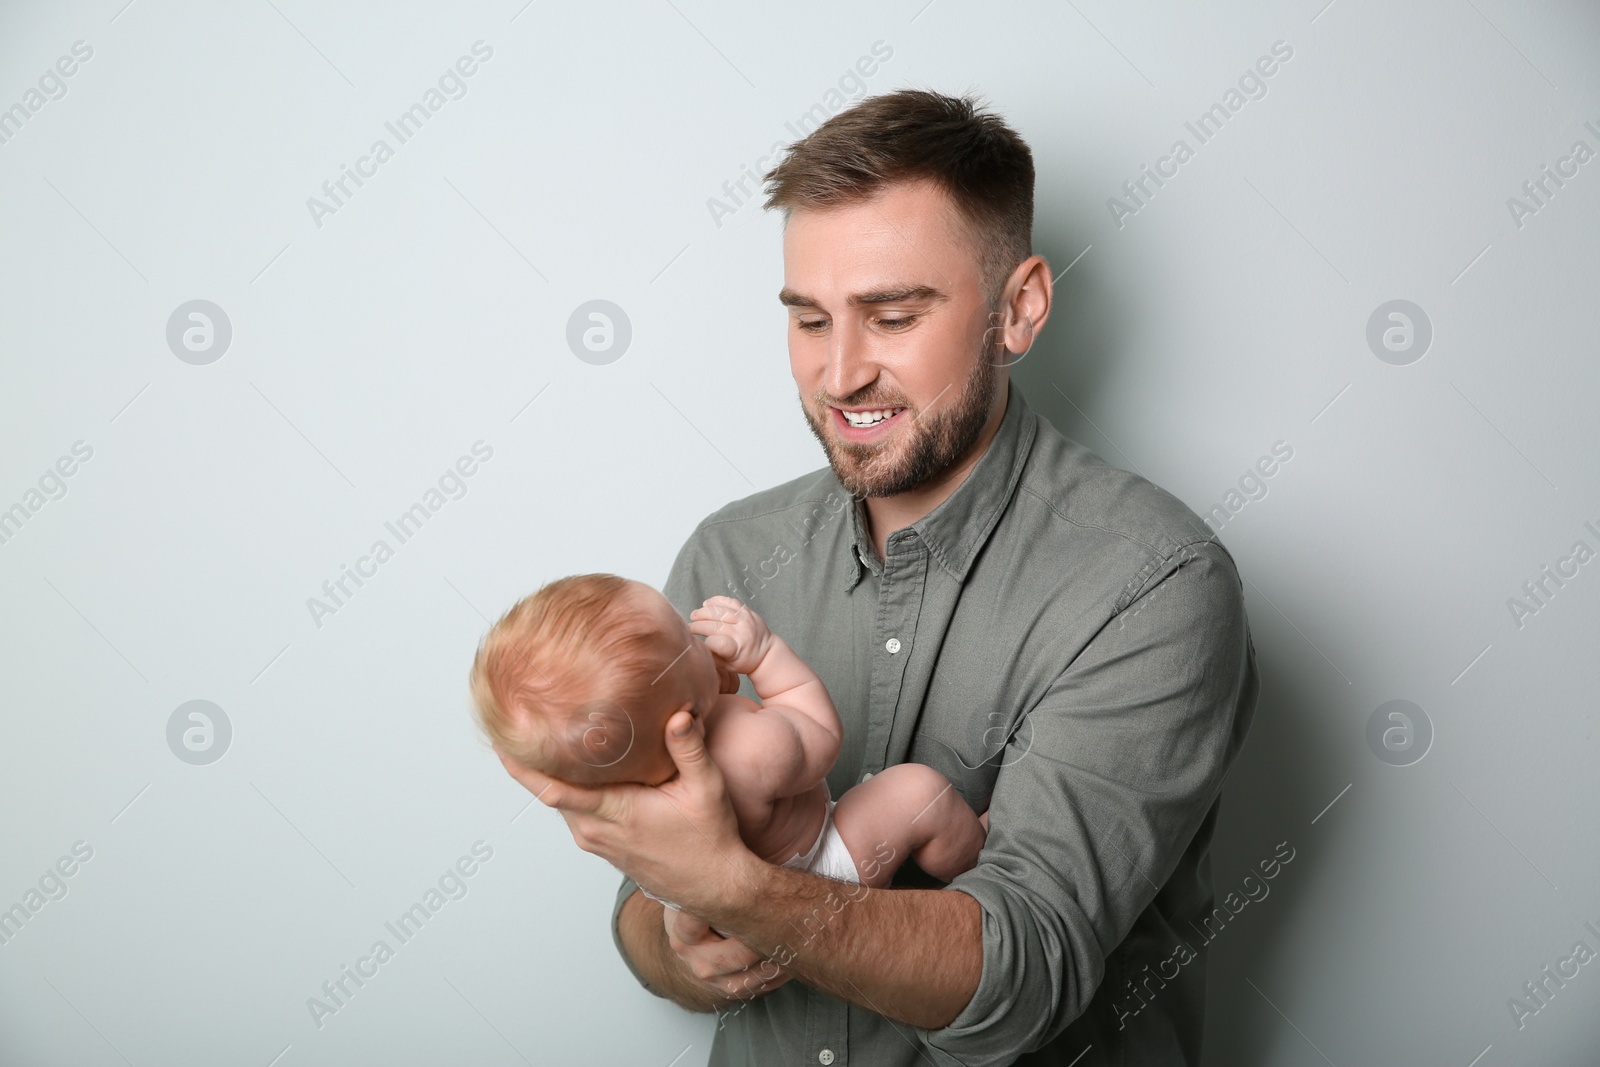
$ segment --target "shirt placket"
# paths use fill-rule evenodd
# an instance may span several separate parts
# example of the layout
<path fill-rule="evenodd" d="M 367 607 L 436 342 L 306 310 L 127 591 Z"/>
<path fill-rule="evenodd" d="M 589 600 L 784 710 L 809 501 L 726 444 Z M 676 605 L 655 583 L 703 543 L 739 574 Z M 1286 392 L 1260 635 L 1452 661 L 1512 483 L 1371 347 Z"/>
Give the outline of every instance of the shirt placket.
<path fill-rule="evenodd" d="M 878 606 L 871 639 L 872 666 L 867 736 L 863 751 L 863 780 L 886 767 L 890 738 L 902 695 L 907 667 L 917 639 L 916 628 L 925 586 L 929 552 L 915 531 L 908 529 L 891 534 L 886 546 L 886 556 L 880 577 Z"/>

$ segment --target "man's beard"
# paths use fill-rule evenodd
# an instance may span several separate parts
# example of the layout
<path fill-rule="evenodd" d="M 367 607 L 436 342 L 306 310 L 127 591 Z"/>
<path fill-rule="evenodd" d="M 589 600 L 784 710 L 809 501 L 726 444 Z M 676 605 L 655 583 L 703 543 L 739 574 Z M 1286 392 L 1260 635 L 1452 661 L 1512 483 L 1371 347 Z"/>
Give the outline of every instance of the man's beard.
<path fill-rule="evenodd" d="M 897 431 L 895 442 L 866 444 L 839 440 L 831 425 L 832 413 L 825 403 L 819 419 L 802 398 L 802 408 L 810 428 L 823 447 L 829 463 L 842 486 L 854 497 L 887 497 L 913 490 L 938 476 L 962 459 L 976 443 L 987 421 L 995 390 L 997 366 L 986 359 L 987 351 L 980 351 L 960 394 L 941 403 L 936 399 L 933 412 L 920 412 Z M 849 407 L 872 405 L 877 398 L 847 401 Z"/>

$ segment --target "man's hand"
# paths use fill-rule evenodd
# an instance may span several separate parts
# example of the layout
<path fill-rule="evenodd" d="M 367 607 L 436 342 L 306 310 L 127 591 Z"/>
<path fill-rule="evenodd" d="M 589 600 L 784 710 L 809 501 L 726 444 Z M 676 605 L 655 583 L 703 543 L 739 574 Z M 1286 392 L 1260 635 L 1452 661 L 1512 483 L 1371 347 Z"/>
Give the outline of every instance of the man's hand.
<path fill-rule="evenodd" d="M 719 995 L 749 999 L 771 991 L 788 981 L 789 976 L 770 959 L 765 959 L 736 939 L 722 937 L 704 921 L 686 912 L 663 908 L 663 922 L 670 947 L 682 961 L 687 971 Z"/>
<path fill-rule="evenodd" d="M 704 636 L 707 649 L 719 660 L 737 674 L 750 674 L 759 666 L 772 642 L 773 635 L 764 620 L 746 605 L 734 598 L 720 595 L 709 598 L 690 614 L 690 629 L 692 633 Z"/>
<path fill-rule="evenodd" d="M 658 896 L 678 902 L 695 913 L 716 914 L 725 903 L 747 899 L 755 889 L 754 867 L 762 862 L 746 847 L 740 837 L 723 776 L 706 752 L 702 723 L 683 706 L 672 713 L 666 723 L 666 744 L 679 773 L 658 787 L 629 783 L 590 787 L 564 782 L 520 765 L 498 753 L 507 771 L 547 806 L 560 810 L 579 847 L 604 859 Z"/>

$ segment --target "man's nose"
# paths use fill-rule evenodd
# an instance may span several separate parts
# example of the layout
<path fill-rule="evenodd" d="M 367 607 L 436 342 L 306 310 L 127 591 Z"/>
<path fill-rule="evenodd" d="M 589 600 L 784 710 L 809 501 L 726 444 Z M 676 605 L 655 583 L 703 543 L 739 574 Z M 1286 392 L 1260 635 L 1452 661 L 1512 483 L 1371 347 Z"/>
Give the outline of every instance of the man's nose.
<path fill-rule="evenodd" d="M 877 377 L 877 370 L 871 360 L 868 345 L 854 325 L 836 322 L 829 336 L 827 360 L 823 385 L 828 394 L 842 401 L 872 382 Z"/>

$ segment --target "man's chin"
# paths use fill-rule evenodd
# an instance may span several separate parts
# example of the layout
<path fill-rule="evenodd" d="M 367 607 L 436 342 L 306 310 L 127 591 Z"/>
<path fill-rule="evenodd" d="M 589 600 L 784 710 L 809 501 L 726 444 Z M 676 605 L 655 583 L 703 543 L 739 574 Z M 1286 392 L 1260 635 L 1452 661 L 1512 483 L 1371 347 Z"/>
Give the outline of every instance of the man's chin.
<path fill-rule="evenodd" d="M 814 435 L 822 445 L 827 460 L 836 477 L 847 492 L 856 497 L 878 497 L 892 495 L 905 489 L 897 484 L 902 480 L 897 471 L 892 469 L 868 474 L 866 467 L 876 461 L 881 465 L 888 450 L 895 447 L 895 441 L 886 441 L 869 443 L 849 441 L 842 438 L 830 422 L 807 418 Z M 899 465 L 892 462 L 888 465 L 892 468 Z M 823 419 L 832 418 L 829 412 Z"/>
<path fill-rule="evenodd" d="M 874 476 L 864 475 L 858 464 L 850 463 L 844 465 L 834 460 L 831 464 L 836 477 L 844 488 L 853 496 L 859 498 L 871 498 L 889 496 L 905 490 L 899 486 L 900 478 L 881 475 Z"/>

